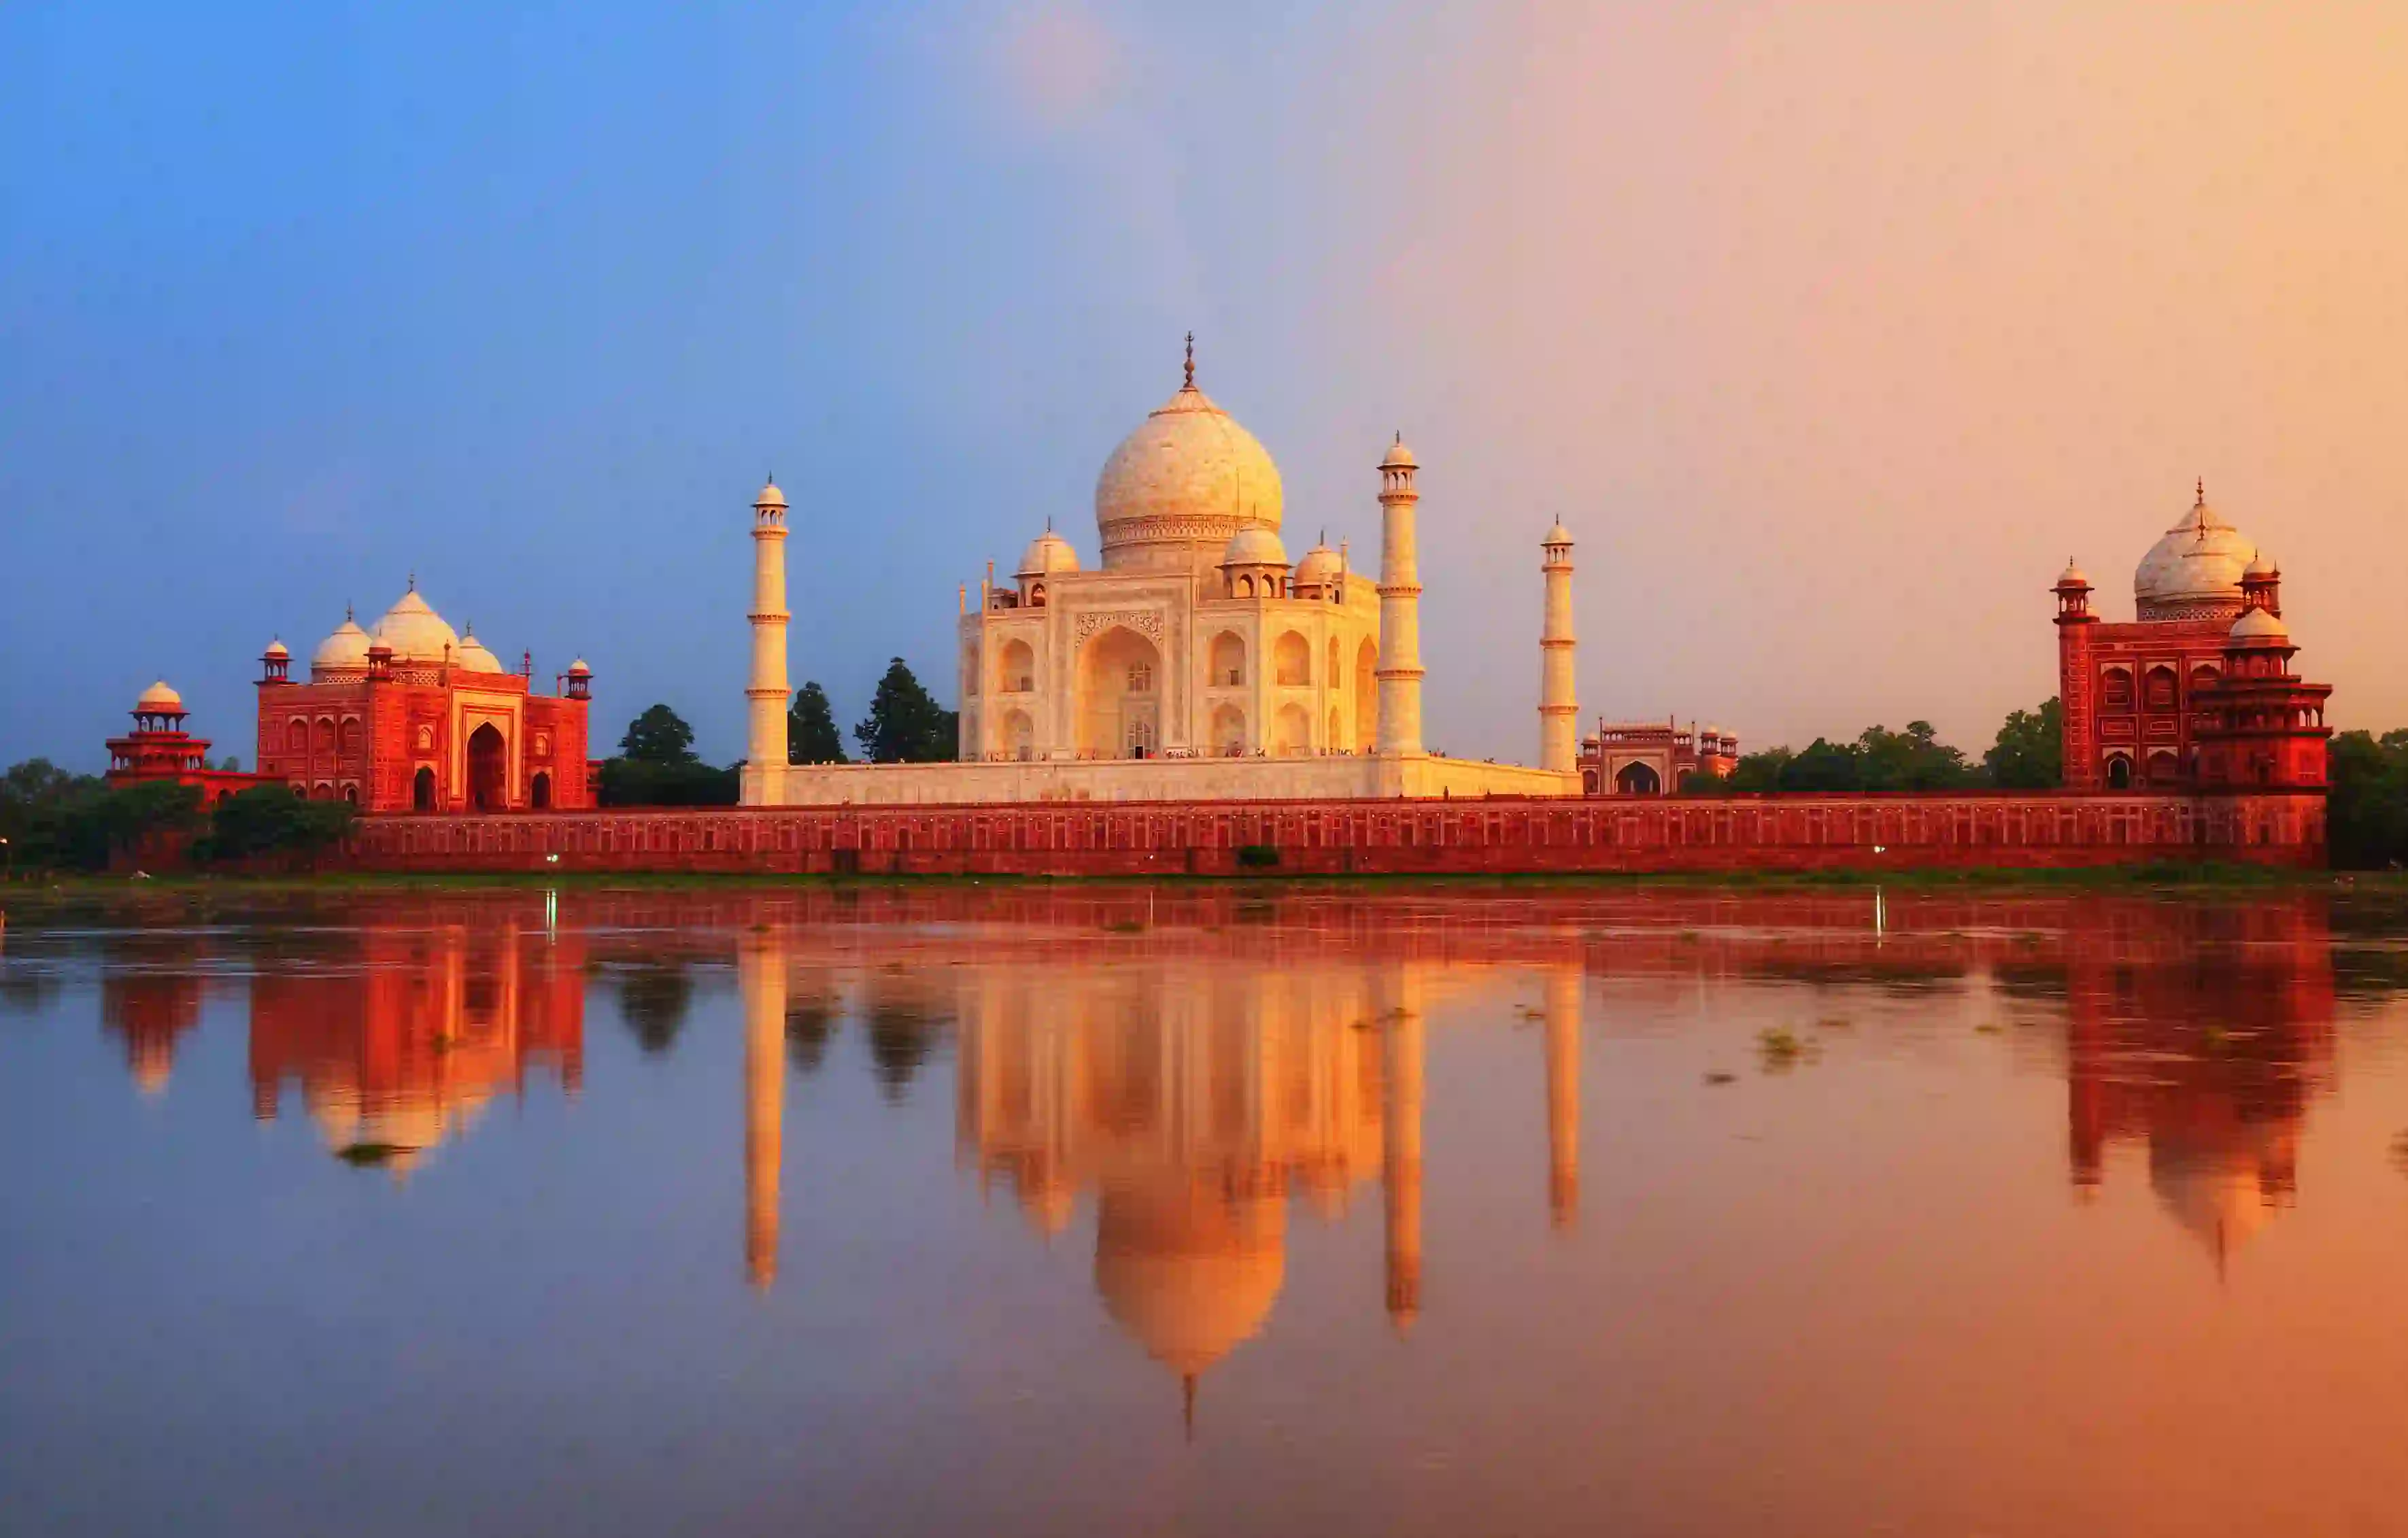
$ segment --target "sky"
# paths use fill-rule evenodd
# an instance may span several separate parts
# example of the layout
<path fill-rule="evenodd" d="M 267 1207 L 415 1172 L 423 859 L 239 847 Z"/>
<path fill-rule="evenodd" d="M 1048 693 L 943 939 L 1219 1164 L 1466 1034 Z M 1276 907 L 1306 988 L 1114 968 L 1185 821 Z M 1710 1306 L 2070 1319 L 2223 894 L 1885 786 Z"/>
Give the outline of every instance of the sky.
<path fill-rule="evenodd" d="M 716 762 L 742 753 L 751 495 L 772 470 L 791 498 L 792 676 L 824 682 L 849 724 L 895 654 L 948 694 L 957 588 L 1054 522 L 1094 563 L 1093 477 L 1117 441 L 1178 385 L 1182 334 L 1197 332 L 1199 380 L 1281 463 L 1293 549 L 1324 529 L 1377 563 L 1376 459 L 1399 429 L 1420 454 L 1426 740 L 1459 756 L 1535 756 L 1541 533 L 1559 516 L 1575 535 L 1583 717 L 1698 719 L 1760 747 L 1924 719 L 1977 753 L 2005 713 L 2055 692 L 2052 580 L 2071 554 L 2127 619 L 2131 569 L 2205 479 L 2210 503 L 2281 562 L 2286 617 L 2340 727 L 2408 725 L 2402 435 L 2408 407 L 2408 6 L 2066 5 L 630 5 L 24 4 L 0 6 L 0 754 L 97 769 L 136 693 L 161 676 L 183 691 L 196 730 L 250 760 L 256 656 L 277 635 L 304 657 L 352 604 L 369 622 L 407 586 L 546 681 L 580 654 L 595 667 L 597 742 L 655 700 L 685 715 Z"/>

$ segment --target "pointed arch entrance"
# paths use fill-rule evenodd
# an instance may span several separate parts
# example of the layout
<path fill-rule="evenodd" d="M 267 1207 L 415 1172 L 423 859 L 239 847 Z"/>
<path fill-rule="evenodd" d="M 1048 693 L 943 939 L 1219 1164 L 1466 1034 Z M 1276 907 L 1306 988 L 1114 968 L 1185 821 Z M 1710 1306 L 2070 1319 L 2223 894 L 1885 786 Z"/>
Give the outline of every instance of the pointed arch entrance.
<path fill-rule="evenodd" d="M 1080 658 L 1078 712 L 1080 754 L 1087 758 L 1153 757 L 1160 750 L 1161 691 L 1167 680 L 1157 647 L 1128 627 L 1116 625 L 1101 632 L 1085 646 Z"/>
<path fill-rule="evenodd" d="M 479 811 L 499 811 L 507 806 L 508 747 L 502 732 L 489 721 L 478 727 L 466 743 L 468 789 L 471 807 Z"/>

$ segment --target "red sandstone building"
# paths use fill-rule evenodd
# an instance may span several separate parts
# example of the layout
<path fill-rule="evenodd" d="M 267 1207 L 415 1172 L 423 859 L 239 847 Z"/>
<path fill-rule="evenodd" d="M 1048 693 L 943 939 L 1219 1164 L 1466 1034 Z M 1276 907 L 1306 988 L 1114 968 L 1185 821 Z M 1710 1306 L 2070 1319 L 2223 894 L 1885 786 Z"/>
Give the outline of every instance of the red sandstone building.
<path fill-rule="evenodd" d="M 511 672 L 470 632 L 458 635 L 414 589 L 410 590 L 368 631 L 348 617 L 313 652 L 307 684 L 290 677 L 291 655 L 280 641 L 267 648 L 258 686 L 258 771 L 314 799 L 348 799 L 369 812 L 489 812 L 588 808 L 595 805 L 586 754 L 590 670 L 580 659 L 557 680 L 557 695 L 534 691 L 531 657 Z"/>
<path fill-rule="evenodd" d="M 1582 739 L 1577 762 L 1585 795 L 1651 796 L 1677 792 L 1698 774 L 1727 779 L 1736 768 L 1740 755 L 1738 736 L 1715 727 L 1680 729 L 1672 719 L 1656 722 L 1609 722 L 1599 719 L 1595 735 Z"/>
<path fill-rule="evenodd" d="M 2323 789 L 2329 730 L 2323 717 L 2329 686 L 2305 682 L 2291 670 L 2292 646 L 2281 617 L 2279 568 L 2204 503 L 2203 485 L 2192 508 L 2155 545 L 2135 573 L 2136 620 L 2105 624 L 2090 608 L 2091 584 L 2071 561 L 2057 585 L 2064 785 L 2072 790 Z"/>
<path fill-rule="evenodd" d="M 107 741 L 111 764 L 105 777 L 112 786 L 159 781 L 191 785 L 200 791 L 200 805 L 206 809 L 225 797 L 272 780 L 259 775 L 209 767 L 208 758 L 210 740 L 191 736 L 183 728 L 187 714 L 178 692 L 160 679 L 139 696 L 132 711 L 136 728 L 128 734 Z"/>

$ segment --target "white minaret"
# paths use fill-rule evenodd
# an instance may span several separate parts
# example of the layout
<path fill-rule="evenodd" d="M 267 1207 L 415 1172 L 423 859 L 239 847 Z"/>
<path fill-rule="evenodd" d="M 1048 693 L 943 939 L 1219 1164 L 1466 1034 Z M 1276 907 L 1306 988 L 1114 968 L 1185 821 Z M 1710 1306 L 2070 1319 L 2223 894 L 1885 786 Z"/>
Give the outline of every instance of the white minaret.
<path fill-rule="evenodd" d="M 749 734 L 741 797 L 745 805 L 772 805 L 784 804 L 784 769 L 787 763 L 788 659 L 784 544 L 787 534 L 787 502 L 772 479 L 754 500 L 755 582 L 750 622 L 752 630 L 752 653 L 748 695 Z"/>
<path fill-rule="evenodd" d="M 1540 714 L 1540 768 L 1569 775 L 1577 771 L 1577 732 L 1575 689 L 1575 640 L 1571 596 L 1572 539 L 1558 520 L 1542 539 L 1544 598 L 1541 639 L 1542 671 Z"/>
<path fill-rule="evenodd" d="M 1381 639 L 1379 650 L 1376 750 L 1382 756 L 1418 756 L 1424 753 L 1421 727 L 1421 682 L 1424 673 L 1418 653 L 1418 602 L 1421 591 L 1417 572 L 1415 458 L 1398 435 L 1381 463 L 1383 545 L 1379 593 L 1381 604 Z"/>

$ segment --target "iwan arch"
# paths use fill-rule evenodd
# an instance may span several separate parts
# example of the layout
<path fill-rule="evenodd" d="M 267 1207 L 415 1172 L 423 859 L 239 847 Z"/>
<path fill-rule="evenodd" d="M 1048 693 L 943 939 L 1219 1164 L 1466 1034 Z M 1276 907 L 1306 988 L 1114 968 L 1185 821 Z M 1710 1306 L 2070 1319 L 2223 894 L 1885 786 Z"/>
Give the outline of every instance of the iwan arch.
<path fill-rule="evenodd" d="M 787 765 L 785 745 L 788 690 L 784 548 L 788 504 L 773 483 L 754 502 L 756 558 L 749 749 L 741 793 L 747 805 L 983 804 L 1066 800 L 1111 801 L 1579 794 L 1570 590 L 1571 538 L 1558 526 L 1546 535 L 1541 766 L 1535 768 L 1433 757 L 1422 746 L 1416 460 L 1399 436 L 1378 464 L 1383 540 L 1378 579 L 1354 571 L 1345 549 L 1320 543 L 1292 563 L 1280 535 L 1284 509 L 1280 471 L 1258 441 L 1196 387 L 1192 349 L 1181 388 L 1123 441 L 1099 473 L 1095 498 L 1100 569 L 1085 570 L 1070 542 L 1049 527 L 1030 544 L 1009 582 L 983 581 L 974 606 L 964 590 L 958 624 L 959 762 L 934 765 Z"/>

